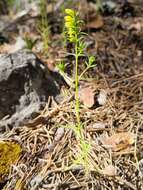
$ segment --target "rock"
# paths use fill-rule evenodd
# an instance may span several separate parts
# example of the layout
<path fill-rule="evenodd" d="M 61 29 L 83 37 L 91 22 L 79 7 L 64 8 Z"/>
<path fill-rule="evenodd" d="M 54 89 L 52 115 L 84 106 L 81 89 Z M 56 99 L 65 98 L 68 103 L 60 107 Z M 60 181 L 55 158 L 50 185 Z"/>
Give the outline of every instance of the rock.
<path fill-rule="evenodd" d="M 5 0 L 0 0 L 0 15 L 4 14 L 8 14 L 8 8 L 7 1 Z"/>
<path fill-rule="evenodd" d="M 102 3 L 103 8 L 103 12 L 106 16 L 107 15 L 113 14 L 117 6 L 118 5 L 114 2 L 109 0 L 107 1 L 106 1 Z"/>
<path fill-rule="evenodd" d="M 0 45 L 6 43 L 8 43 L 9 42 L 7 38 L 0 33 Z"/>
<path fill-rule="evenodd" d="M 26 51 L 21 51 L 11 54 L 0 54 L 0 129 L 3 126 L 10 126 L 12 127 L 22 125 L 32 119 L 45 105 L 47 101 L 49 96 L 56 96 L 59 92 L 59 88 L 56 82 L 50 74 L 46 65 L 41 62 L 33 53 Z"/>

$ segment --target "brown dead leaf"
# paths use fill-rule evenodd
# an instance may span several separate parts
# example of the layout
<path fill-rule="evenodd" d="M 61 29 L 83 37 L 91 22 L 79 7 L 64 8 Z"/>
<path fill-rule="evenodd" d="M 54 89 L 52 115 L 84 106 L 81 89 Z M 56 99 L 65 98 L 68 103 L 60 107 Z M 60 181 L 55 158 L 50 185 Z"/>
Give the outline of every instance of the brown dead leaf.
<path fill-rule="evenodd" d="M 51 58 L 48 59 L 44 61 L 48 67 L 48 68 L 50 71 L 54 71 L 55 69 L 55 60 Z"/>
<path fill-rule="evenodd" d="M 105 105 L 107 101 L 107 92 L 104 90 L 100 90 L 100 92 L 97 98 L 97 100 L 100 106 L 101 105 Z"/>
<path fill-rule="evenodd" d="M 86 28 L 98 29 L 102 28 L 103 24 L 104 26 L 103 17 L 101 15 L 97 15 L 93 18 L 95 19 L 93 19 L 89 22 L 86 24 Z"/>
<path fill-rule="evenodd" d="M 131 30 L 138 30 L 136 31 L 140 32 L 142 28 L 142 24 L 140 22 L 136 22 L 136 23 L 131 24 L 129 28 Z"/>
<path fill-rule="evenodd" d="M 135 18 L 133 22 L 133 23 L 130 24 L 129 29 L 130 30 L 137 30 L 135 31 L 140 32 L 142 30 L 143 26 L 143 19 L 141 18 Z"/>
<path fill-rule="evenodd" d="M 130 132 L 121 132 L 123 133 L 118 133 L 111 135 L 113 136 L 102 138 L 102 140 L 101 140 L 103 144 L 106 148 L 109 148 L 113 150 L 114 151 L 119 151 L 127 148 L 134 143 L 135 134 L 134 134 Z"/>
<path fill-rule="evenodd" d="M 79 99 L 86 107 L 91 108 L 94 104 L 95 103 L 94 98 L 95 94 L 93 90 L 94 89 L 92 89 L 89 87 L 85 87 L 79 90 Z"/>
<path fill-rule="evenodd" d="M 115 167 L 115 165 L 114 167 L 111 163 L 110 165 L 107 165 L 102 171 L 104 175 L 113 176 L 117 175 L 117 171 Z"/>

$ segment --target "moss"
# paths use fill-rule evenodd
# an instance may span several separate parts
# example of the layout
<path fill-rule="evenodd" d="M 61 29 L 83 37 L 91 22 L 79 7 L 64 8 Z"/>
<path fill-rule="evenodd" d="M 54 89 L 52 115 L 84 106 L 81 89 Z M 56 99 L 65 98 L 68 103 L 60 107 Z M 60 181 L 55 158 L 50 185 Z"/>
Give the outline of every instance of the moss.
<path fill-rule="evenodd" d="M 0 181 L 1 183 L 3 179 L 9 171 L 11 164 L 14 164 L 19 158 L 22 151 L 22 150 L 19 144 L 17 144 L 13 142 L 4 141 L 0 141 Z"/>

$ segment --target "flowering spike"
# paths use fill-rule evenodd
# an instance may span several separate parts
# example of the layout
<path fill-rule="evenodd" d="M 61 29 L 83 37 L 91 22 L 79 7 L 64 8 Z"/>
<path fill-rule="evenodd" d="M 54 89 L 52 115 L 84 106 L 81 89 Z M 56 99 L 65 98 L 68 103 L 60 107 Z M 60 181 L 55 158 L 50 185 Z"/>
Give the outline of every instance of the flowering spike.
<path fill-rule="evenodd" d="M 65 23 L 66 32 L 68 40 L 71 42 L 75 43 L 78 38 L 80 34 L 80 20 L 78 16 L 78 12 L 77 14 L 74 10 L 70 9 L 65 9 L 66 16 L 64 17 Z"/>
<path fill-rule="evenodd" d="M 66 14 L 71 16 L 74 17 L 75 13 L 75 11 L 71 9 L 65 9 L 65 12 Z"/>

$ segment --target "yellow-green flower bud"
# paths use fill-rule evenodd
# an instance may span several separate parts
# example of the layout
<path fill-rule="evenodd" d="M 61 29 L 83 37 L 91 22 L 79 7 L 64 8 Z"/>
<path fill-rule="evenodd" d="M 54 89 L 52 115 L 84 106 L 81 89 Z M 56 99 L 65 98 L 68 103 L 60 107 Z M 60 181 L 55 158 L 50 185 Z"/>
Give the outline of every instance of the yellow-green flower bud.
<path fill-rule="evenodd" d="M 65 12 L 66 14 L 72 16 L 73 18 L 75 14 L 74 10 L 70 9 L 65 9 Z"/>
<path fill-rule="evenodd" d="M 70 16 L 65 16 L 64 18 L 65 22 L 72 22 L 73 20 L 74 19 Z"/>

